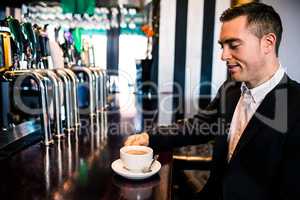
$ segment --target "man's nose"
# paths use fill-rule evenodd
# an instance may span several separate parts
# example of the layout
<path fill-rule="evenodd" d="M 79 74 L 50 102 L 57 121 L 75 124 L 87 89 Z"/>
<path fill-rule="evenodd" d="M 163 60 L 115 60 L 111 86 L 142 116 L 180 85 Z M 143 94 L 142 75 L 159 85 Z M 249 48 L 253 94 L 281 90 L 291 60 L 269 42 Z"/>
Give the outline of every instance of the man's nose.
<path fill-rule="evenodd" d="M 230 49 L 229 51 L 227 47 L 224 47 L 222 52 L 221 59 L 224 61 L 226 61 L 232 58 L 232 53 L 231 55 Z"/>

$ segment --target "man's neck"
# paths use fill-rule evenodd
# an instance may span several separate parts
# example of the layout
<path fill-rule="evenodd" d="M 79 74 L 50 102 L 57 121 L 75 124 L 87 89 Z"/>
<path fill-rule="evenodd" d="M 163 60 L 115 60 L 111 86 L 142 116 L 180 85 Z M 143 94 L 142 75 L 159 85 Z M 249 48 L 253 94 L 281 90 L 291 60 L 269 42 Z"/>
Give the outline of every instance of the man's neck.
<path fill-rule="evenodd" d="M 268 65 L 268 68 L 266 65 L 266 69 L 268 69 L 265 73 L 261 75 L 261 78 L 252 81 L 246 82 L 245 81 L 246 86 L 250 89 L 254 88 L 258 86 L 271 79 L 279 68 L 280 66 L 279 60 L 277 58 L 272 64 Z"/>

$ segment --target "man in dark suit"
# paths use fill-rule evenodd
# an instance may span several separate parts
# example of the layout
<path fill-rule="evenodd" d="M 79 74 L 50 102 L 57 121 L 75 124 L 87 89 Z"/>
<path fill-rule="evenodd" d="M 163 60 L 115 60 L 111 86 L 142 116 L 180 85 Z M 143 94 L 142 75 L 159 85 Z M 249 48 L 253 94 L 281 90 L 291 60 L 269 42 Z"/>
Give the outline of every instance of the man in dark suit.
<path fill-rule="evenodd" d="M 167 130 L 159 127 L 149 134 L 145 133 L 131 136 L 125 141 L 125 145 L 149 145 L 154 147 L 161 146 L 175 146 L 202 143 L 213 137 L 215 141 L 213 156 L 213 165 L 208 182 L 197 198 L 211 200 L 257 200 L 296 199 L 300 198 L 300 189 L 299 185 L 300 173 L 300 85 L 286 75 L 278 60 L 278 51 L 281 39 L 282 27 L 280 16 L 270 6 L 259 3 L 250 3 L 226 10 L 220 18 L 222 25 L 219 42 L 223 50 L 222 55 L 222 60 L 226 61 L 231 80 L 226 81 L 220 88 L 216 97 L 205 110 L 199 112 L 194 118 L 186 120 L 175 128 Z"/>

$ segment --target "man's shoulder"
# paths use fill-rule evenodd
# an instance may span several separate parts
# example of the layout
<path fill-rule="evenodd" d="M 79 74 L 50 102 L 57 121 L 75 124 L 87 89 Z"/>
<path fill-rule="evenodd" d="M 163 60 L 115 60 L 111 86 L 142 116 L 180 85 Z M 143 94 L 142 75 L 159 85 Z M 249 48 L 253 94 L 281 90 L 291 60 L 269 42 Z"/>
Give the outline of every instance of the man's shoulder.
<path fill-rule="evenodd" d="M 288 97 L 287 101 L 288 111 L 289 127 L 293 127 L 299 124 L 300 114 L 300 83 L 288 77 L 288 81 L 287 83 L 288 93 L 287 97 Z"/>
<path fill-rule="evenodd" d="M 285 74 L 282 79 L 279 83 L 270 93 L 276 94 L 276 92 L 281 91 L 278 94 L 287 96 L 288 98 L 288 104 L 292 104 L 291 103 L 299 105 L 300 103 L 300 83 L 292 79 L 286 74 Z"/>
<path fill-rule="evenodd" d="M 286 74 L 284 76 L 278 85 L 274 88 L 276 92 L 277 91 L 283 91 L 284 93 L 281 94 L 287 94 L 288 99 L 288 103 L 295 103 L 299 105 L 300 103 L 300 83 L 292 79 Z M 285 90 L 287 93 L 284 92 Z"/>
<path fill-rule="evenodd" d="M 289 78 L 288 83 L 288 103 L 290 108 L 292 108 L 292 111 L 300 113 L 300 83 L 294 80 Z"/>
<path fill-rule="evenodd" d="M 300 83 L 295 80 L 292 79 L 288 77 L 288 86 L 291 91 L 292 92 L 296 94 L 300 95 Z"/>
<path fill-rule="evenodd" d="M 287 75 L 286 74 L 280 83 L 277 87 L 278 91 L 282 91 L 279 94 L 283 95 L 287 97 L 286 102 L 288 110 L 289 120 L 292 124 L 295 123 L 295 120 L 300 118 L 300 83 L 292 79 Z"/>

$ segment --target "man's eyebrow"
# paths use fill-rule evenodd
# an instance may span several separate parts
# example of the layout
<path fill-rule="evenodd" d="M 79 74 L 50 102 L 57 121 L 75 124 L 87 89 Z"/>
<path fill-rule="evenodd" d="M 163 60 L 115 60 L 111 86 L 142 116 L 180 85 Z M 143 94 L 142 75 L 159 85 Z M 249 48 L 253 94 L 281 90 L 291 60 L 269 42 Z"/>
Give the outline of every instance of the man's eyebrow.
<path fill-rule="evenodd" d="M 231 38 L 227 39 L 223 40 L 224 41 L 219 40 L 218 43 L 221 45 L 228 43 L 236 42 L 240 42 L 242 40 L 235 38 Z"/>

